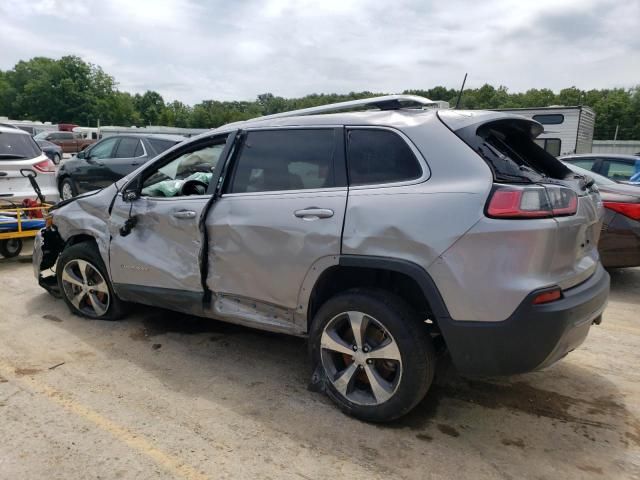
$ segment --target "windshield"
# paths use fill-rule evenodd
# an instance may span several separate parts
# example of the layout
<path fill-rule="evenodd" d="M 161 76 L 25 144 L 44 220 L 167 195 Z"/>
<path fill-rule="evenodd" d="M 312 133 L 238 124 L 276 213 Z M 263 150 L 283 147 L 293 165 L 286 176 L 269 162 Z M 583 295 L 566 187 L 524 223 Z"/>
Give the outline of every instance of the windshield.
<path fill-rule="evenodd" d="M 597 186 L 598 185 L 615 185 L 616 182 L 596 173 L 578 166 L 565 162 L 563 162 L 567 167 L 576 173 L 593 178 Z"/>
<path fill-rule="evenodd" d="M 0 132 L 0 161 L 4 160 L 34 158 L 41 154 L 41 150 L 32 138 L 28 134 L 18 133 Z"/>

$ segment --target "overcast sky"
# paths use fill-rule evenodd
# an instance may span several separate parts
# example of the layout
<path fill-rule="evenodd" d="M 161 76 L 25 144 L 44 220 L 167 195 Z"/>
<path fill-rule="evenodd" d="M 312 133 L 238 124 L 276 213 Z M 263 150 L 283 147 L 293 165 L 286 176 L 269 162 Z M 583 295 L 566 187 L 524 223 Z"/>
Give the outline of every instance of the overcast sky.
<path fill-rule="evenodd" d="M 363 91 L 394 93 L 407 89 L 442 85 L 458 88 L 465 72 L 469 72 L 468 86 L 476 87 L 486 83 L 506 86 L 512 91 L 548 87 L 555 90 L 572 85 L 582 88 L 628 87 L 640 83 L 640 0 L 538 0 L 531 2 L 512 0 L 387 0 L 263 0 L 0 0 L 0 69 L 10 69 L 17 61 L 37 56 L 58 57 L 72 53 L 98 65 L 115 77 L 121 90 L 133 92 L 158 91 L 167 100 L 177 99 L 190 104 L 206 99 L 251 99 L 264 91 L 287 97 L 316 93 Z"/>

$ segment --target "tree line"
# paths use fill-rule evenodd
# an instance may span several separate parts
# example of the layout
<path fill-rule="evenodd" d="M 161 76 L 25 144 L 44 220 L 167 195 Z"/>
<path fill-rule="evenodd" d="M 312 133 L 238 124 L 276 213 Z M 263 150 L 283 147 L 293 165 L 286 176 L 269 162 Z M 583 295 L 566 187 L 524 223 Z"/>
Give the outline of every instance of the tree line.
<path fill-rule="evenodd" d="M 18 119 L 76 123 L 84 126 L 109 125 L 131 126 L 156 125 L 195 128 L 213 128 L 231 122 L 279 112 L 384 94 L 379 92 L 353 92 L 346 94 L 312 94 L 299 98 L 286 98 L 267 93 L 261 94 L 253 101 L 226 101 L 206 100 L 191 106 L 178 101 L 166 102 L 158 92 L 148 90 L 143 94 L 133 94 L 119 90 L 115 79 L 100 67 L 84 61 L 76 56 L 66 56 L 59 59 L 40 57 L 18 62 L 12 69 L 0 72 L 0 115 Z M 619 140 L 640 138 L 640 85 L 627 89 L 621 88 L 582 90 L 575 87 L 564 88 L 557 93 L 549 89 L 535 89 L 512 93 L 504 86 L 495 87 L 486 84 L 479 88 L 465 90 L 460 103 L 460 109 L 526 108 L 559 105 L 587 105 L 596 111 L 595 139 L 613 139 L 617 127 Z M 435 100 L 445 100 L 454 106 L 458 93 L 456 89 L 437 86 L 432 88 L 407 90 L 401 93 L 420 95 Z"/>

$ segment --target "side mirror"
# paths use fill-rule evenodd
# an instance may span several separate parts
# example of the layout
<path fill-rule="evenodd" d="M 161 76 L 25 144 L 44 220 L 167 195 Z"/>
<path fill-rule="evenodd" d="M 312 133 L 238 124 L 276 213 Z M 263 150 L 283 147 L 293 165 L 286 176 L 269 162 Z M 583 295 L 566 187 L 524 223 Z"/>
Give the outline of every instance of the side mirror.
<path fill-rule="evenodd" d="M 131 202 L 136 201 L 134 200 L 138 199 L 138 195 L 136 191 L 131 190 L 123 193 L 123 197 L 124 201 Z"/>
<path fill-rule="evenodd" d="M 133 180 L 128 184 L 127 184 L 122 194 L 124 202 L 132 202 L 136 200 L 140 197 L 139 190 L 140 192 L 140 175 Z"/>

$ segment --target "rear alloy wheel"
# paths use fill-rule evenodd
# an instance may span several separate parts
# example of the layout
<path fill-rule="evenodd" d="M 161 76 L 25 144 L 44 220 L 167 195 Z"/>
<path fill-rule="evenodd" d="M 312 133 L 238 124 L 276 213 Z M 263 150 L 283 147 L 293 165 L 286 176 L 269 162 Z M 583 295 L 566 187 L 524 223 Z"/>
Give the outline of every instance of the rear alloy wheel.
<path fill-rule="evenodd" d="M 65 302 L 73 313 L 91 318 L 113 320 L 122 316 L 123 310 L 123 304 L 116 296 L 109 281 L 102 260 L 95 244 L 91 242 L 84 242 L 65 248 L 59 258 L 57 264 L 57 280 Z"/>
<path fill-rule="evenodd" d="M 329 299 L 316 314 L 310 334 L 310 347 L 313 364 L 323 377 L 326 393 L 344 412 L 364 420 L 380 422 L 393 420 L 409 412 L 425 395 L 432 381 L 435 364 L 435 355 L 430 336 L 416 313 L 401 298 L 384 291 L 351 290 Z"/>
<path fill-rule="evenodd" d="M 402 361 L 398 346 L 390 332 L 374 318 L 361 311 L 348 311 L 337 315 L 325 326 L 321 338 L 321 361 L 329 380 L 337 391 L 350 402 L 360 405 L 379 405 L 390 399 L 396 391 L 402 376 Z"/>
<path fill-rule="evenodd" d="M 23 243 L 21 239 L 17 238 L 15 239 L 10 239 L 0 240 L 0 255 L 6 258 L 10 258 L 15 257 L 19 255 L 22 249 Z"/>
<path fill-rule="evenodd" d="M 68 200 L 72 198 L 77 195 L 75 187 L 72 180 L 69 178 L 65 178 L 61 184 L 60 191 L 60 195 L 62 200 Z"/>

